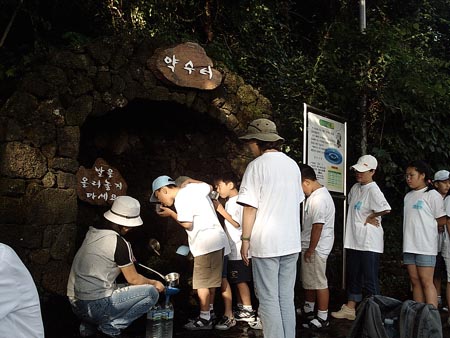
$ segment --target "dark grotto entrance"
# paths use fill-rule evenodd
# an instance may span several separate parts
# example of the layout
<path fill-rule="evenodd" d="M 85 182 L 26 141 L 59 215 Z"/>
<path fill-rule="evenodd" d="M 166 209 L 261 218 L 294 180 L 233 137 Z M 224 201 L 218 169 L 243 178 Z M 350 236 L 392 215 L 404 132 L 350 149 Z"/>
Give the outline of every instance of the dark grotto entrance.
<path fill-rule="evenodd" d="M 135 229 L 129 233 L 127 239 L 131 242 L 135 256 L 138 261 L 164 274 L 175 271 L 181 273 L 180 284 L 182 291 L 175 297 L 175 306 L 179 305 L 179 313 L 185 311 L 187 316 L 193 301 L 190 280 L 192 269 L 192 259 L 175 254 L 178 246 L 187 244 L 186 232 L 175 221 L 157 216 L 154 211 L 154 206 L 149 202 L 152 180 L 160 175 L 166 174 L 174 178 L 183 174 L 212 184 L 214 176 L 222 171 L 234 171 L 239 174 L 232 166 L 238 156 L 242 156 L 242 149 L 238 138 L 218 121 L 206 114 L 202 114 L 175 103 L 135 100 L 124 108 L 112 111 L 102 116 L 89 117 L 82 126 L 79 154 L 79 165 L 90 169 L 97 158 L 102 157 L 109 164 L 117 169 L 128 185 L 127 194 L 139 200 L 141 204 L 141 216 L 144 222 L 143 226 Z M 103 213 L 109 208 L 91 205 L 78 199 L 78 214 L 77 223 L 78 231 L 76 248 L 79 247 L 89 226 L 103 221 Z M 157 239 L 161 244 L 160 257 L 149 249 L 148 243 L 151 238 Z M 158 276 L 138 266 L 138 271 L 150 278 L 158 280 Z"/>
<path fill-rule="evenodd" d="M 185 232 L 174 224 L 168 224 L 167 220 L 156 216 L 153 206 L 149 203 L 152 180 L 158 176 L 165 174 L 175 178 L 181 175 L 186 175 L 212 184 L 213 176 L 223 170 L 235 170 L 230 166 L 237 154 L 241 153 L 239 141 L 236 136 L 209 115 L 202 114 L 175 103 L 140 101 L 135 100 L 123 109 L 118 109 L 102 116 L 88 118 L 82 127 L 79 156 L 80 166 L 91 168 L 96 159 L 100 157 L 104 159 L 119 171 L 128 184 L 127 194 L 139 200 L 141 204 L 141 215 L 145 225 L 134 233 L 137 259 L 142 259 L 141 254 L 149 238 L 155 238 L 160 241 L 163 253 L 166 245 L 180 246 L 185 240 Z M 79 200 L 78 226 L 83 229 L 100 219 L 107 208 L 93 206 Z"/>

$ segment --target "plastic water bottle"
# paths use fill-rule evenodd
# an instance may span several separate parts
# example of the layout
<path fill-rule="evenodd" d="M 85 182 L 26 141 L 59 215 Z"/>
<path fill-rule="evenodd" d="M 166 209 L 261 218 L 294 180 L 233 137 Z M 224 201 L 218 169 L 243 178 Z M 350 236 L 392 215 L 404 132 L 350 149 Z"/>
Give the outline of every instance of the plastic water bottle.
<path fill-rule="evenodd" d="M 160 305 L 158 304 L 157 304 L 151 308 L 147 314 L 146 333 L 146 338 L 161 338 L 163 337 L 162 332 L 162 310 Z"/>
<path fill-rule="evenodd" d="M 385 318 L 384 322 L 384 326 L 387 336 L 391 338 L 398 338 L 399 336 L 398 331 L 395 329 L 394 324 L 394 319 L 389 318 Z"/>
<path fill-rule="evenodd" d="M 163 307 L 158 304 L 151 308 L 147 315 L 146 334 L 146 338 L 173 338 L 173 325 L 174 311 L 171 302 Z"/>

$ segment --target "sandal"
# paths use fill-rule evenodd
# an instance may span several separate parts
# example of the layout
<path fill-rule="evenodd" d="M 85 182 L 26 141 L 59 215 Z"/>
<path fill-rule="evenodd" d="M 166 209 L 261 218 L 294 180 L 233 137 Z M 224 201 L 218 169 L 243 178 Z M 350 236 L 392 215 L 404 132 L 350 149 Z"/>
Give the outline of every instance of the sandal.
<path fill-rule="evenodd" d="M 188 330 L 208 330 L 213 328 L 212 320 L 202 319 L 204 318 L 198 317 L 193 320 L 189 321 L 188 323 L 184 325 L 184 328 Z"/>
<path fill-rule="evenodd" d="M 303 327 L 306 328 L 318 330 L 323 329 L 329 326 L 330 324 L 328 320 L 324 320 L 316 316 L 314 319 L 313 319 L 308 323 L 303 324 Z"/>
<path fill-rule="evenodd" d="M 300 318 L 302 326 L 304 324 L 307 324 L 315 318 L 315 316 L 313 311 L 309 312 L 304 312 L 302 313 Z"/>

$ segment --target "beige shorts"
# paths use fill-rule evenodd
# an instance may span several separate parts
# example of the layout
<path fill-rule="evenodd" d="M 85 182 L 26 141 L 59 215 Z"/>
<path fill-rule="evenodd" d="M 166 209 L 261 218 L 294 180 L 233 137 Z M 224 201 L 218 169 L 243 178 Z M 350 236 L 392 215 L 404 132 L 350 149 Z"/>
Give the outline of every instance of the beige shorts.
<path fill-rule="evenodd" d="M 193 282 L 193 289 L 211 288 L 216 287 L 220 287 L 222 282 L 223 256 L 224 250 L 223 249 L 199 256 L 194 257 Z"/>
<path fill-rule="evenodd" d="M 304 257 L 304 251 L 302 251 L 301 260 L 301 270 L 302 284 L 304 289 L 309 290 L 319 290 L 328 288 L 328 283 L 326 275 L 326 268 L 327 258 L 323 258 L 314 253 L 306 263 Z"/>

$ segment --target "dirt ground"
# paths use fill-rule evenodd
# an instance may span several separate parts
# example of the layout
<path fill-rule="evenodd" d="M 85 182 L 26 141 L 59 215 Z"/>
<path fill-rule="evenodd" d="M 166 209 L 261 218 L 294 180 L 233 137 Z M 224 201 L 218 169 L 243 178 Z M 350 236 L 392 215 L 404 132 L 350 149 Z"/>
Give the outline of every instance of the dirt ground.
<path fill-rule="evenodd" d="M 46 338 L 79 338 L 78 329 L 79 321 L 72 313 L 68 302 L 65 297 L 53 297 L 46 301 L 42 309 L 44 323 L 46 334 Z M 156 336 L 156 338 L 252 338 L 263 337 L 262 330 L 252 330 L 246 322 L 240 322 L 234 327 L 226 331 L 213 330 L 199 331 L 188 331 L 182 328 L 192 312 L 182 310 L 187 307 L 175 308 L 175 316 L 173 324 L 172 335 L 168 334 Z M 299 322 L 297 325 L 297 337 L 308 338 L 345 338 L 349 332 L 353 322 L 346 320 L 339 320 L 330 318 L 330 326 L 322 331 L 317 332 L 302 328 Z M 153 338 L 150 330 L 146 329 L 148 323 L 144 316 L 134 322 L 130 327 L 123 331 L 124 338 Z M 441 312 L 441 316 L 443 324 L 443 338 L 450 338 L 450 329 L 446 324 L 448 313 Z M 334 304 L 330 304 L 330 311 L 338 310 L 343 299 L 343 294 L 333 298 L 338 301 Z"/>

